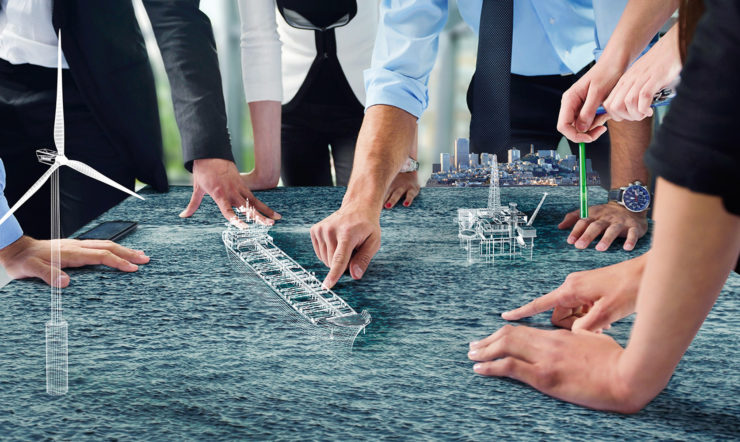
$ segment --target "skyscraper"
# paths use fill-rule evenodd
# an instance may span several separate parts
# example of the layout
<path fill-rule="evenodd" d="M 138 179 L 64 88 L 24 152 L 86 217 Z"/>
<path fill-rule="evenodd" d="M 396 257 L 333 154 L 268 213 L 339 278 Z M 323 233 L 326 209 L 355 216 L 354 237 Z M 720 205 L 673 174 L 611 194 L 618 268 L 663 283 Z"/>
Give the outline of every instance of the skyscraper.
<path fill-rule="evenodd" d="M 441 171 L 443 172 L 447 172 L 451 170 L 450 155 L 449 153 L 441 153 L 440 155 L 440 159 Z"/>
<path fill-rule="evenodd" d="M 554 159 L 557 151 L 555 150 L 538 150 L 537 153 L 540 158 L 545 158 L 549 157 Z"/>
<path fill-rule="evenodd" d="M 469 140 L 466 138 L 459 138 L 455 140 L 454 159 L 454 165 L 456 169 L 460 170 L 464 170 L 469 168 Z"/>
<path fill-rule="evenodd" d="M 513 163 L 521 159 L 520 151 L 515 148 L 513 148 L 508 150 L 508 161 L 509 163 Z"/>
<path fill-rule="evenodd" d="M 469 155 L 470 161 L 470 168 L 472 169 L 476 169 L 478 166 L 478 155 L 477 153 L 473 153 Z"/>

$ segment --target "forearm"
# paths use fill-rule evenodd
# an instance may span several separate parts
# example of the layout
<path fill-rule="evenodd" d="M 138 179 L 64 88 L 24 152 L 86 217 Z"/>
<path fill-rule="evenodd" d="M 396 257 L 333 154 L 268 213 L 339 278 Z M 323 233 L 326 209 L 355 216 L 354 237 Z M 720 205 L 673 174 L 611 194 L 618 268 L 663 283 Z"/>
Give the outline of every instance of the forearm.
<path fill-rule="evenodd" d="M 740 248 L 740 217 L 732 215 L 725 210 L 720 198 L 695 193 L 659 178 L 656 191 L 659 195 L 655 209 L 655 226 L 653 245 L 639 290 L 636 310 L 637 316 L 628 346 L 619 364 L 620 373 L 633 391 L 649 400 L 664 388 L 679 361 L 694 337 L 719 294 L 731 269 L 736 265 Z"/>
<path fill-rule="evenodd" d="M 651 140 L 652 130 L 652 118 L 647 118 L 641 121 L 624 121 L 618 122 L 612 121 L 608 123 L 611 145 L 610 154 L 611 182 L 610 187 L 614 188 L 626 186 L 630 183 L 638 180 L 645 184 L 649 179 L 649 174 L 643 158 Z"/>
<path fill-rule="evenodd" d="M 417 128 L 417 122 L 416 117 L 396 107 L 384 105 L 377 105 L 369 108 L 366 113 L 358 138 L 353 166 L 353 170 L 343 204 L 358 203 L 377 210 L 379 215 L 383 203 L 386 191 L 391 182 L 401 168 L 405 160 L 409 155 L 414 144 Z"/>
<path fill-rule="evenodd" d="M 181 134 L 183 156 L 186 167 L 191 170 L 193 160 L 216 158 L 234 161 L 227 127 L 227 122 L 222 85 L 214 37 L 209 19 L 198 7 L 198 2 L 194 0 L 163 1 L 143 0 L 151 22 L 169 79 L 176 120 Z"/>
<path fill-rule="evenodd" d="M 679 0 L 630 0 L 625 8 L 621 18 L 602 55 L 600 63 L 618 64 L 624 71 L 634 61 L 678 7 Z"/>
<path fill-rule="evenodd" d="M 250 116 L 254 135 L 254 147 L 255 167 L 252 173 L 260 187 L 268 188 L 277 186 L 280 175 L 281 147 L 281 103 L 277 101 L 257 101 L 249 103 Z"/>

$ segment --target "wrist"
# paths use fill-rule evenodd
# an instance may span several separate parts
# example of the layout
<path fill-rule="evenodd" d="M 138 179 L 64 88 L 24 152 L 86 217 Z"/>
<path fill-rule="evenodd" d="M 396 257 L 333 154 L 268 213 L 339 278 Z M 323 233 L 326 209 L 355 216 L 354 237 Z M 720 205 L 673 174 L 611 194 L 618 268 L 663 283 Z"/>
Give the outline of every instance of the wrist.
<path fill-rule="evenodd" d="M 21 253 L 29 247 L 34 240 L 27 236 L 23 235 L 18 239 L 4 248 L 0 250 L 0 265 L 7 268 Z"/>
<path fill-rule="evenodd" d="M 609 73 L 614 76 L 621 77 L 630 65 L 632 56 L 623 45 L 607 45 L 598 61 L 594 67 L 596 67 Z"/>
<path fill-rule="evenodd" d="M 353 176 L 350 183 L 342 201 L 342 208 L 350 208 L 353 210 L 358 210 L 370 213 L 379 219 L 385 198 L 385 189 L 387 186 L 380 182 L 374 177 Z"/>

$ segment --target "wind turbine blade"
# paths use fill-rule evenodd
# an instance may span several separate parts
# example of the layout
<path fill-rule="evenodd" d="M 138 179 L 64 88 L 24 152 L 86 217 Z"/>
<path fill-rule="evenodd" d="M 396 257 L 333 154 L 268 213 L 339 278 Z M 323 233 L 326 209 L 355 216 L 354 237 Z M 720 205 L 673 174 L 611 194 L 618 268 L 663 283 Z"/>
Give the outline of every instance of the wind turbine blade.
<path fill-rule="evenodd" d="M 62 73 L 62 61 L 61 38 L 61 30 L 59 30 L 58 37 L 57 88 L 56 107 L 54 125 L 54 142 L 57 150 L 60 155 L 64 156 L 65 154 L 64 144 L 65 140 L 64 131 L 64 121 L 63 98 Z"/>
<path fill-rule="evenodd" d="M 0 220 L 0 226 L 19 208 L 32 196 L 36 193 L 49 178 L 55 170 L 59 168 L 59 164 L 53 164 L 32 186 L 14 205 Z"/>
<path fill-rule="evenodd" d="M 71 160 L 67 160 L 67 166 L 89 177 L 99 181 L 137 198 L 144 200 L 144 198 L 131 190 L 123 186 L 102 174 L 91 167 L 79 161 Z"/>

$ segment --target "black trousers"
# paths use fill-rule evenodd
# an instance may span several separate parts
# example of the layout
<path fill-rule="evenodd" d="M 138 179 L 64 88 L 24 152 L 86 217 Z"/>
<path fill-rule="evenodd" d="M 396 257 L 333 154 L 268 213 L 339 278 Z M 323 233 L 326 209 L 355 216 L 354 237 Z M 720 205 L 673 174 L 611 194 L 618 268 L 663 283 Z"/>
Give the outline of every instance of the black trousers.
<path fill-rule="evenodd" d="M 361 105 L 324 105 L 301 103 L 288 111 L 284 109 L 282 113 L 282 161 L 281 176 L 285 186 L 332 186 L 331 161 L 333 160 L 337 186 L 344 186 L 348 184 L 352 168 L 355 146 L 364 115 L 364 111 Z"/>
<path fill-rule="evenodd" d="M 11 207 L 50 166 L 38 162 L 35 150 L 44 148 L 55 150 L 53 135 L 56 95 L 56 70 L 32 65 L 12 65 L 0 58 L 0 155 L 5 165 L 7 176 L 5 194 Z M 70 74 L 65 70 L 63 74 L 63 88 L 65 123 L 65 155 L 71 159 L 81 161 L 128 188 L 133 189 L 135 180 L 133 169 L 122 153 L 118 151 L 84 102 Z M 69 236 L 87 223 L 126 198 L 126 194 L 63 166 L 60 170 L 60 193 L 61 233 L 63 237 Z M 50 187 L 47 183 L 15 213 L 25 234 L 40 239 L 50 237 Z"/>
<path fill-rule="evenodd" d="M 562 135 L 556 130 L 562 95 L 588 70 L 588 67 L 577 74 L 565 76 L 524 76 L 511 74 L 511 96 L 510 100 L 511 134 L 510 147 L 515 147 L 522 151 L 522 157 L 528 153 L 532 144 L 535 151 L 541 149 L 556 149 Z M 599 173 L 602 187 L 608 189 L 610 185 L 610 145 L 608 133 L 589 145 L 586 154 L 592 161 L 592 168 Z M 468 90 L 467 101 L 469 109 L 472 109 L 472 97 L 474 93 L 471 80 L 471 86 Z M 499 158 L 507 158 L 507 151 L 488 153 L 497 154 Z M 572 152 L 577 155 L 578 149 L 576 144 L 569 142 Z"/>

